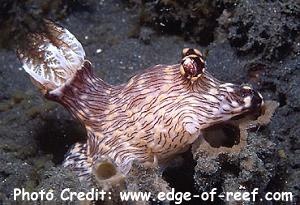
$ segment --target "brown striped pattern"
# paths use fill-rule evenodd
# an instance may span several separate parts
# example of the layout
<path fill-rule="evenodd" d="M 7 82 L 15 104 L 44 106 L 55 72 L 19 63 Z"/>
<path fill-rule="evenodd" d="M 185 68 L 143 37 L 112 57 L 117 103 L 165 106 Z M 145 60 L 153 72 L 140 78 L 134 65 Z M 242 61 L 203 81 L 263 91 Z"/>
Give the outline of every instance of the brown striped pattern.
<path fill-rule="evenodd" d="M 110 157 L 124 174 L 129 171 L 132 160 L 136 160 L 144 164 L 153 165 L 183 150 L 201 134 L 201 130 L 214 124 L 225 121 L 235 116 L 251 110 L 258 109 L 263 102 L 261 95 L 248 86 L 239 86 L 228 83 L 222 83 L 210 75 L 206 70 L 206 64 L 200 51 L 187 48 L 183 50 L 183 59 L 180 65 L 158 65 L 146 70 L 142 73 L 135 76 L 126 84 L 118 86 L 109 85 L 93 75 L 90 62 L 85 60 L 85 53 L 79 41 L 66 29 L 46 20 L 45 25 L 48 32 L 42 33 L 28 34 L 28 46 L 24 49 L 18 49 L 18 55 L 23 64 L 24 69 L 48 98 L 62 104 L 85 125 L 88 137 L 87 143 L 75 145 L 65 160 L 64 165 L 74 170 L 80 178 L 89 175 L 92 165 L 101 157 Z"/>
<path fill-rule="evenodd" d="M 156 160 L 160 161 L 180 152 L 195 140 L 201 134 L 201 130 L 214 124 L 221 122 L 248 111 L 249 105 L 243 100 L 252 96 L 240 95 L 240 91 L 243 87 L 218 81 L 206 71 L 198 80 L 192 83 L 180 74 L 179 65 L 157 65 L 132 78 L 126 85 L 112 86 L 107 84 L 92 74 L 90 63 L 86 61 L 84 65 L 71 82 L 65 85 L 59 92 L 54 91 L 47 96 L 62 103 L 67 108 L 86 126 L 88 137 L 86 154 L 95 163 L 100 156 L 109 156 L 124 174 L 129 171 L 132 160 L 137 160 L 145 164 L 156 164 Z"/>

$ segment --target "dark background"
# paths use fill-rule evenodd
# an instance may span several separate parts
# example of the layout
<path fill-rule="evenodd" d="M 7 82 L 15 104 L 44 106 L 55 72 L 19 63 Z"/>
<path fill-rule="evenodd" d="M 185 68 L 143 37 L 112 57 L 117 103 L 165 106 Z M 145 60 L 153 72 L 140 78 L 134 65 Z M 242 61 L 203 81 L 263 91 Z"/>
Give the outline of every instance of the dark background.
<path fill-rule="evenodd" d="M 164 173 L 163 178 L 178 190 L 192 191 L 196 193 L 215 187 L 225 190 L 237 190 L 240 184 L 250 189 L 257 187 L 263 193 L 267 191 L 292 191 L 295 197 L 299 195 L 300 187 L 300 129 L 299 122 L 300 94 L 299 59 L 300 49 L 300 5 L 291 0 L 283 1 L 265 1 L 203 0 L 199 1 L 169 0 L 158 1 L 136 0 L 125 1 L 117 0 L 78 0 L 74 1 L 50 0 L 43 1 L 33 0 L 1 0 L 0 9 L 0 190 L 0 203 L 9 201 L 14 187 L 24 187 L 30 191 L 46 188 L 58 189 L 67 186 L 79 190 L 80 186 L 77 179 L 60 165 L 67 150 L 75 142 L 85 139 L 85 131 L 61 106 L 43 99 L 24 71 L 14 52 L 18 45 L 26 46 L 26 32 L 44 30 L 40 22 L 45 17 L 54 20 L 65 27 L 75 35 L 83 45 L 87 56 L 93 63 L 95 72 L 106 81 L 117 84 L 125 82 L 138 71 L 157 64 L 173 64 L 179 62 L 182 48 L 191 47 L 200 49 L 206 54 L 208 69 L 219 79 L 234 83 L 250 83 L 262 93 L 264 98 L 278 101 L 280 105 L 269 125 L 249 134 L 248 145 L 240 154 L 233 156 L 219 156 L 215 158 L 205 158 L 193 159 L 190 151 L 184 154 L 185 162 L 181 167 L 167 169 Z M 246 161 L 252 164 L 251 168 L 245 166 Z M 211 165 L 205 169 L 204 163 Z"/>

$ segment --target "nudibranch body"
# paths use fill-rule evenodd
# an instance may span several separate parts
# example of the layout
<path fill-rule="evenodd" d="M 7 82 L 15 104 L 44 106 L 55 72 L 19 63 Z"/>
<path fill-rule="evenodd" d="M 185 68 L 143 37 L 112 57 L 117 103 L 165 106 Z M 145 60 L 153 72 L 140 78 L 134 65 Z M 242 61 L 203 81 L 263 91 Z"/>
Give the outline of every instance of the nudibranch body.
<path fill-rule="evenodd" d="M 72 169 L 81 178 L 89 177 L 93 165 L 103 157 L 108 157 L 115 163 L 120 172 L 127 174 L 134 160 L 146 165 L 155 165 L 175 154 L 179 153 L 201 136 L 201 130 L 218 123 L 223 122 L 243 113 L 259 109 L 263 103 L 261 95 L 250 87 L 221 82 L 207 72 L 205 62 L 200 51 L 193 49 L 184 49 L 182 63 L 173 65 L 156 65 L 131 78 L 128 83 L 117 86 L 109 85 L 93 74 L 91 63 L 85 59 L 85 54 L 81 45 L 72 34 L 65 29 L 45 20 L 49 33 L 29 35 L 30 49 L 17 51 L 26 71 L 42 90 L 47 98 L 58 102 L 65 106 L 71 113 L 83 123 L 87 131 L 87 142 L 83 144 L 76 144 L 70 151 L 65 160 L 64 165 Z"/>

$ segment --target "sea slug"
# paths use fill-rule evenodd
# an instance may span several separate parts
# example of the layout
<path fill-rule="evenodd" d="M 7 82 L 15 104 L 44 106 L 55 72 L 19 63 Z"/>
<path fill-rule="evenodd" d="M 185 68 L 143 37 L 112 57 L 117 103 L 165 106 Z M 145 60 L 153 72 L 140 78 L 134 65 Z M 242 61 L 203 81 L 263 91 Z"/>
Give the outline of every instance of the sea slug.
<path fill-rule="evenodd" d="M 184 49 L 181 63 L 172 65 L 157 65 L 147 69 L 131 78 L 128 83 L 116 86 L 110 85 L 92 73 L 92 64 L 85 57 L 85 53 L 79 41 L 67 30 L 45 19 L 46 32 L 28 34 L 28 48 L 18 50 L 18 55 L 23 64 L 24 69 L 31 77 L 36 85 L 40 88 L 47 99 L 58 102 L 68 109 L 85 127 L 87 131 L 87 142 L 83 144 L 77 143 L 69 152 L 65 159 L 64 166 L 68 167 L 74 171 L 80 179 L 90 178 L 92 167 L 104 158 L 109 159 L 115 164 L 118 172 L 125 174 L 130 170 L 132 162 L 135 160 L 142 164 L 150 166 L 157 166 L 172 156 L 183 151 L 198 138 L 202 136 L 202 130 L 213 125 L 227 121 L 238 115 L 259 110 L 263 104 L 262 96 L 248 85 L 236 85 L 219 81 L 208 72 L 206 64 L 201 52 L 195 49 Z"/>

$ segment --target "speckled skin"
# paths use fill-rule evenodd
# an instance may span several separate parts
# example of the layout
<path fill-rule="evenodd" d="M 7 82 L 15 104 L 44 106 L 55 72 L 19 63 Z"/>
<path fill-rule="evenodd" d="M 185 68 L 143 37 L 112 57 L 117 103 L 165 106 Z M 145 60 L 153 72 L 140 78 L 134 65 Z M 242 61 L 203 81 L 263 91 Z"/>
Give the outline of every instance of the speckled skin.
<path fill-rule="evenodd" d="M 111 159 L 122 173 L 126 174 L 130 169 L 132 161 L 136 160 L 145 165 L 151 165 L 155 166 L 164 160 L 182 151 L 199 137 L 203 129 L 218 123 L 226 121 L 237 115 L 259 109 L 263 103 L 261 95 L 248 86 L 241 86 L 222 82 L 216 79 L 207 72 L 205 62 L 199 51 L 190 49 L 192 53 L 184 51 L 184 60 L 181 64 L 167 65 L 158 65 L 145 70 L 135 76 L 126 84 L 117 86 L 109 85 L 92 73 L 92 66 L 90 62 L 84 59 L 84 52 L 79 42 L 66 30 L 46 21 L 50 31 L 49 35 L 44 35 L 40 38 L 29 36 L 36 48 L 35 52 L 20 50 L 19 55 L 24 65 L 24 69 L 28 72 L 44 93 L 47 98 L 58 102 L 65 106 L 71 113 L 83 123 L 87 131 L 88 139 L 86 144 L 76 144 L 70 151 L 66 158 L 64 165 L 75 171 L 80 178 L 84 178 L 90 176 L 92 165 L 102 157 L 107 157 Z"/>

